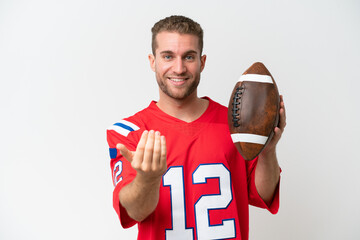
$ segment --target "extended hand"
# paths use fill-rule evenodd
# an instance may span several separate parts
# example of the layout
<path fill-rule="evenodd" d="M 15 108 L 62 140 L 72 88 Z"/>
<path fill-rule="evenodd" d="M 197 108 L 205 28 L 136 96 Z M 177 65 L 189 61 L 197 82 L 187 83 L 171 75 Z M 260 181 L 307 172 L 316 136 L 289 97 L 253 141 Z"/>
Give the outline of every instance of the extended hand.
<path fill-rule="evenodd" d="M 137 146 L 136 151 L 131 151 L 121 144 L 117 144 L 117 149 L 119 149 L 121 154 L 130 162 L 132 166 L 137 172 L 137 174 L 133 181 L 122 188 L 119 193 L 120 204 L 125 208 L 130 217 L 139 222 L 144 220 L 152 212 L 153 212 L 157 205 L 159 200 L 159 191 L 161 179 L 167 168 L 166 159 L 166 146 L 165 137 L 161 136 L 159 132 L 152 131 L 144 131 Z"/>
<path fill-rule="evenodd" d="M 130 162 L 133 168 L 137 171 L 137 175 L 142 181 L 147 182 L 155 180 L 159 180 L 166 171 L 167 167 L 166 160 L 166 142 L 165 137 L 160 135 L 160 132 L 151 130 L 147 131 L 145 130 L 142 135 L 135 152 L 128 150 L 125 146 L 121 144 L 117 144 L 117 149 L 119 149 L 121 154 Z"/>

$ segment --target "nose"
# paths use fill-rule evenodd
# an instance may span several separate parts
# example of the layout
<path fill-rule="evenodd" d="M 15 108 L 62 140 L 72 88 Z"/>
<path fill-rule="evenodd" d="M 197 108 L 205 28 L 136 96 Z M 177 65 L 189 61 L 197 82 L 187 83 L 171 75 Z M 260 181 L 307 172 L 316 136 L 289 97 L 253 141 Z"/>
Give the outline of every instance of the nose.
<path fill-rule="evenodd" d="M 177 74 L 179 74 L 179 75 L 185 72 L 186 72 L 186 67 L 184 63 L 182 58 L 177 58 L 175 62 L 173 67 L 173 71 Z"/>

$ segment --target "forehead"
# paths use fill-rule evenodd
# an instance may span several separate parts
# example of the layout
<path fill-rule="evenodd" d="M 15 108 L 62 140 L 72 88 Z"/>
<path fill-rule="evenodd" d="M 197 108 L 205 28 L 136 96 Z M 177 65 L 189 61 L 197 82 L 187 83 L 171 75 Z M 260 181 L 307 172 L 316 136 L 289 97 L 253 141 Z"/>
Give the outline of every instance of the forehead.
<path fill-rule="evenodd" d="M 156 41 L 157 45 L 156 52 L 168 51 L 175 52 L 179 52 L 194 51 L 198 53 L 200 53 L 199 44 L 199 39 L 196 35 L 188 34 L 182 34 L 175 32 L 170 32 L 164 31 L 159 33 L 158 33 L 156 37 Z"/>

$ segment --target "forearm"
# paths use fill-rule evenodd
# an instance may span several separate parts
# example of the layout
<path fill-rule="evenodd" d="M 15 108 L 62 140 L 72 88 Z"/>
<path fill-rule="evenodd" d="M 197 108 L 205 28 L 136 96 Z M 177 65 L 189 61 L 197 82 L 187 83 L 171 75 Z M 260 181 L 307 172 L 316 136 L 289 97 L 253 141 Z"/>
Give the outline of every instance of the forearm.
<path fill-rule="evenodd" d="M 255 185 L 258 192 L 261 198 L 268 204 L 270 204 L 273 197 L 276 189 L 279 182 L 280 174 L 280 168 L 277 159 L 275 150 L 269 152 L 260 154 L 258 160 L 255 172 Z"/>
<path fill-rule="evenodd" d="M 159 191 L 161 178 L 155 180 L 151 182 L 143 182 L 139 177 L 135 177 L 133 181 L 127 185 L 123 187 L 119 194 L 120 203 L 126 210 L 129 216 L 135 220 L 139 222 L 143 220 L 152 213 L 155 209 L 158 203 L 159 199 Z"/>

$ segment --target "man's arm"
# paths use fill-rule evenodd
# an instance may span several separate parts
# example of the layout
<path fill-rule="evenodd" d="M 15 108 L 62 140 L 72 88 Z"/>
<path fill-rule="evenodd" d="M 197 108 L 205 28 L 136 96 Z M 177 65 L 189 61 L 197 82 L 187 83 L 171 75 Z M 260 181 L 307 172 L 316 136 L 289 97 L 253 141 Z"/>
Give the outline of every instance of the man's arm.
<path fill-rule="evenodd" d="M 280 174 L 280 169 L 276 155 L 276 146 L 281 137 L 286 125 L 286 117 L 283 96 L 280 96 L 280 108 L 279 115 L 280 113 L 279 125 L 274 130 L 274 135 L 272 139 L 265 149 L 259 154 L 259 156 L 255 172 L 255 185 L 258 192 L 261 198 L 268 204 L 270 204 L 273 197 L 276 189 L 279 182 Z"/>
<path fill-rule="evenodd" d="M 166 160 L 166 142 L 164 136 L 160 136 L 159 132 L 152 131 L 144 131 L 139 142 L 135 152 L 129 151 L 123 144 L 118 144 L 117 147 L 122 155 L 130 162 L 132 166 L 137 172 L 137 174 L 133 181 L 127 185 L 123 187 L 119 193 L 120 204 L 125 208 L 130 217 L 139 222 L 143 220 L 155 210 L 159 200 L 159 192 L 162 176 L 166 171 L 167 167 Z"/>

